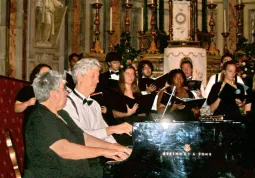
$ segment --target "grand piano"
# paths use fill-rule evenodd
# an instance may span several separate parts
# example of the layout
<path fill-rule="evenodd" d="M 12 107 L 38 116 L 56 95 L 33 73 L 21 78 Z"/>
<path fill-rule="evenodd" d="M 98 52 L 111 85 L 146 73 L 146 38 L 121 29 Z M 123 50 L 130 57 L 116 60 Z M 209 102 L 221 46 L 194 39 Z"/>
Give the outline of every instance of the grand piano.
<path fill-rule="evenodd" d="M 133 128 L 133 151 L 127 160 L 120 162 L 108 162 L 104 169 L 104 177 L 109 178 L 161 178 L 212 177 L 241 177 L 244 173 L 243 165 L 247 162 L 247 155 L 243 154 L 247 151 L 245 132 L 245 124 L 240 122 L 226 121 L 214 122 L 216 121 L 198 122 L 173 122 L 169 123 L 153 122 L 134 123 Z"/>

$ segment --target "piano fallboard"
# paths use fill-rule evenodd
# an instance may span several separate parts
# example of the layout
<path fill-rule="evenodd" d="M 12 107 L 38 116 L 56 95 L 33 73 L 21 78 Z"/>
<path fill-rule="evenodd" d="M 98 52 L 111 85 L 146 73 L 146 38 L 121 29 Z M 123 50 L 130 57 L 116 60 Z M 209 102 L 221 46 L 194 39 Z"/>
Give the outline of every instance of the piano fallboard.
<path fill-rule="evenodd" d="M 237 177 L 241 173 L 238 171 L 243 159 L 245 134 L 245 125 L 239 122 L 224 121 L 226 122 L 184 122 L 162 123 L 149 122 L 139 123 L 135 123 L 133 126 L 133 151 L 129 158 L 122 162 L 110 163 L 105 166 L 105 173 L 104 177 L 160 177 L 164 178 L 195 177 L 227 177 L 225 175 Z"/>

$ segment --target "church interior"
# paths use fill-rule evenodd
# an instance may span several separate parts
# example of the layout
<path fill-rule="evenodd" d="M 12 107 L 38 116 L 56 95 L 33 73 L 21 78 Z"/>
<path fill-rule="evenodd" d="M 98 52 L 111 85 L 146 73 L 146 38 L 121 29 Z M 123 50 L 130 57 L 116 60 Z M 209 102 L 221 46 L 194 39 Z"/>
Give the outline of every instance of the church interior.
<path fill-rule="evenodd" d="M 76 53 L 94 57 L 103 62 L 107 53 L 112 50 L 116 50 L 121 45 L 121 41 L 128 37 L 132 53 L 129 60 L 139 61 L 142 57 L 153 61 L 156 66 L 155 72 L 163 73 L 164 63 L 165 58 L 164 53 L 165 48 L 173 46 L 190 46 L 199 47 L 206 50 L 207 78 L 212 74 L 220 70 L 219 61 L 220 57 L 227 51 L 234 53 L 238 50 L 237 45 L 239 37 L 244 37 L 250 45 L 254 41 L 255 25 L 254 4 L 254 0 L 243 0 L 244 7 L 240 11 L 236 5 L 240 2 L 233 0 L 224 1 L 222 0 L 209 1 L 201 0 L 195 1 L 193 12 L 190 8 L 190 1 L 173 1 L 172 5 L 166 0 L 154 1 L 158 4 L 155 8 L 151 8 L 147 5 L 152 2 L 148 0 L 127 1 L 131 6 L 125 6 L 126 1 L 113 0 L 109 1 L 104 1 L 60 0 L 61 6 L 55 8 L 53 13 L 54 17 L 52 29 L 52 33 L 48 39 L 49 44 L 39 44 L 38 41 L 40 34 L 38 27 L 39 23 L 37 9 L 37 1 L 30 1 L 24 0 L 18 1 L 2 0 L 0 5 L 1 9 L 1 35 L 0 58 L 1 63 L 0 74 L 6 76 L 19 79 L 27 80 L 30 73 L 35 66 L 40 63 L 48 63 L 52 68 L 61 72 L 68 69 L 68 56 L 72 53 Z M 155 38 L 156 48 L 147 52 L 151 44 L 152 38 Z M 92 5 L 97 2 L 101 4 L 98 6 Z M 211 3 L 217 4 L 214 6 L 207 6 Z M 187 43 L 187 41 L 193 41 L 194 43 Z M 156 35 L 151 35 L 154 30 Z M 227 36 L 221 34 L 225 32 Z"/>
<path fill-rule="evenodd" d="M 222 99 L 229 96 L 221 94 L 224 86 L 219 88 L 220 92 L 217 96 L 213 96 L 212 92 L 206 91 L 206 87 L 210 82 L 210 78 L 224 70 L 227 65 L 232 65 L 231 62 L 224 66 L 222 55 L 231 56 L 236 66 L 236 80 L 238 84 L 238 76 L 242 81 L 244 89 L 238 89 L 239 84 L 235 85 L 237 96 L 241 91 L 245 96 L 245 100 L 237 101 L 235 105 L 242 106 L 237 109 L 243 116 L 248 113 L 252 113 L 244 124 L 250 136 L 254 134 L 253 127 L 255 123 L 249 119 L 254 116 L 255 82 L 255 0 L 249 0 L 0 0 L 0 115 L 0 150 L 6 150 L 0 154 L 4 158 L 4 162 L 0 163 L 0 177 L 21 177 L 26 167 L 24 160 L 25 149 L 22 130 L 25 112 L 17 114 L 14 105 L 19 89 L 30 84 L 31 80 L 30 75 L 34 68 L 40 64 L 45 64 L 53 70 L 65 75 L 73 68 L 70 63 L 70 55 L 75 53 L 80 59 L 97 59 L 101 66 L 100 75 L 107 71 L 110 63 L 107 59 L 107 55 L 112 53 L 121 55 L 119 72 L 125 71 L 127 66 L 132 66 L 137 71 L 141 62 L 148 61 L 153 65 L 151 78 L 157 79 L 172 71 L 181 69 L 186 74 L 182 67 L 184 63 L 189 64 L 192 69 L 192 81 L 199 81 L 199 88 L 203 88 L 198 97 L 194 94 L 196 99 L 203 98 L 195 109 L 199 109 L 200 120 L 221 121 L 224 115 L 220 114 L 220 117 L 212 116 L 212 108 L 217 101 L 206 99 L 208 105 L 204 104 L 206 98 L 218 97 Z M 216 166 L 217 172 L 213 172 L 212 177 L 255 177 L 255 154 L 250 155 L 251 161 L 242 169 L 238 162 L 241 154 L 239 154 L 243 131 L 243 123 L 237 124 L 223 122 L 216 126 L 196 125 L 189 124 L 185 125 L 177 124 L 176 128 L 197 134 L 198 130 L 203 131 L 208 130 L 208 137 L 214 134 L 217 144 L 214 148 L 220 148 L 226 152 L 225 157 L 228 170 L 223 169 Z M 130 167 L 125 169 L 120 166 L 114 169 L 109 165 L 104 170 L 104 177 L 141 177 L 145 175 L 149 177 L 189 177 L 194 167 L 186 167 L 177 161 L 174 169 L 183 173 L 172 173 L 161 171 L 156 173 L 151 171 L 149 166 L 141 167 L 144 157 L 139 162 L 137 169 L 144 168 L 144 172 L 134 170 L 129 172 Z M 150 125 L 145 122 L 144 125 L 137 123 L 132 135 L 138 138 L 146 138 L 151 136 L 150 132 L 158 134 L 163 137 L 155 137 L 149 141 L 132 140 L 134 144 L 147 146 L 143 154 L 153 155 L 149 159 L 154 160 L 153 154 L 159 154 L 150 150 L 148 145 L 166 144 L 161 139 L 169 133 L 160 124 Z M 190 143 L 185 143 L 185 154 L 196 157 L 195 165 L 201 166 L 198 160 L 210 157 L 213 152 L 206 147 L 205 151 L 190 152 L 194 146 Z M 160 150 L 160 160 L 154 161 L 166 169 L 172 156 L 182 157 L 182 151 Z M 171 94 L 169 100 L 163 105 L 157 101 L 151 104 L 149 109 L 156 107 L 155 111 L 159 111 L 160 106 L 164 106 L 165 110 L 160 111 L 164 115 L 172 96 L 178 88 L 168 90 L 161 86 L 160 91 L 164 90 Z M 199 170 L 194 173 L 195 177 L 204 177 L 210 170 Z M 255 148 L 253 142 L 241 151 L 251 153 Z M 164 95 L 156 94 L 162 102 Z M 146 83 L 146 91 L 148 95 L 152 95 L 154 89 L 148 93 Z M 91 97 L 101 105 L 90 92 L 89 98 Z M 245 155 L 243 160 L 248 160 L 249 155 Z M 248 141 L 252 141 L 252 137 L 245 137 Z M 225 145 L 233 143 L 233 148 Z M 104 118 L 109 116 L 102 111 Z M 230 106 L 226 101 L 225 109 Z M 96 86 L 95 92 L 101 92 Z M 223 141 L 226 148 L 221 147 Z M 249 109 L 246 114 L 246 104 Z M 139 129 L 145 129 L 143 134 Z M 229 131 L 234 134 L 229 137 Z M 233 138 L 240 139 L 238 143 Z M 116 102 L 121 99 L 116 97 Z M 105 121 L 109 126 L 110 121 Z M 166 141 L 172 140 L 166 137 Z M 115 117 L 114 111 L 111 116 Z M 139 75 L 137 78 L 139 86 Z M 164 79 L 164 83 L 169 81 Z"/>

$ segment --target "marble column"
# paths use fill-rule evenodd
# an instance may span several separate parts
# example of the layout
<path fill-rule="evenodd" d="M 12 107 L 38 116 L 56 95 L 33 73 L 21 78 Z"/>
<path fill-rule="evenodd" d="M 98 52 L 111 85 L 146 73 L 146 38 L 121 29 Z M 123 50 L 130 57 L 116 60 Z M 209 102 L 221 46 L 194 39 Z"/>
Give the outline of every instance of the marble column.
<path fill-rule="evenodd" d="M 81 0 L 74 0 L 72 1 L 73 5 L 73 24 L 72 35 L 73 33 L 72 38 L 72 52 L 79 53 L 80 53 L 80 30 L 81 30 L 80 26 L 81 22 L 80 18 L 81 14 Z"/>
<path fill-rule="evenodd" d="M 87 26 L 86 20 L 85 17 L 86 19 L 86 14 L 84 10 L 86 6 L 86 1 L 81 1 L 81 6 L 80 4 L 81 8 L 80 23 L 80 52 L 84 52 L 85 50 L 86 41 L 85 38 L 85 29 Z"/>
<path fill-rule="evenodd" d="M 24 41 L 23 32 L 23 14 L 24 16 L 23 9 L 23 0 L 18 0 L 16 4 L 16 38 L 15 37 L 16 48 L 15 65 L 16 63 L 15 70 L 15 78 L 20 79 L 22 79 L 22 69 L 23 51 L 23 39 Z"/>
<path fill-rule="evenodd" d="M 22 47 L 23 45 L 22 54 L 23 58 L 22 63 L 22 79 L 25 80 L 26 78 L 26 60 L 27 62 L 26 57 L 27 53 L 26 49 L 27 43 L 27 26 L 28 20 L 27 22 L 28 14 L 28 4 L 27 0 L 24 0 L 23 3 L 23 13 L 24 11 L 23 18 L 23 42 Z"/>
<path fill-rule="evenodd" d="M 116 31 L 115 32 L 113 36 L 112 35 L 112 40 L 114 47 L 118 42 L 119 44 L 120 38 L 120 25 L 121 27 L 120 22 L 120 14 L 121 2 L 123 1 L 117 0 L 112 0 L 112 11 L 113 15 L 112 15 L 113 17 L 112 24 L 113 22 L 112 27 L 113 25 L 112 29 Z"/>
<path fill-rule="evenodd" d="M 237 31 L 236 24 L 237 26 L 236 22 L 237 24 L 236 17 L 236 10 L 234 6 L 236 5 L 236 0 L 228 0 L 228 11 L 229 27 L 229 33 L 230 33 L 228 42 L 229 48 L 230 53 L 233 53 L 236 49 L 236 44 L 237 40 L 236 35 Z"/>
<path fill-rule="evenodd" d="M 15 73 L 16 63 L 15 59 L 16 57 L 16 27 L 17 13 L 16 15 L 17 7 L 17 1 L 15 0 L 10 0 L 10 14 L 9 35 L 9 40 L 8 47 L 9 45 L 8 53 L 9 53 L 8 68 L 7 76 L 11 77 L 15 77 Z"/>
<path fill-rule="evenodd" d="M 6 65 L 8 57 L 7 54 L 8 54 L 7 51 L 7 30 L 8 26 L 7 17 L 7 11 L 8 13 L 7 6 L 7 0 L 1 0 L 0 3 L 0 40 L 1 38 L 0 43 L 0 75 L 5 75 L 6 73 Z"/>

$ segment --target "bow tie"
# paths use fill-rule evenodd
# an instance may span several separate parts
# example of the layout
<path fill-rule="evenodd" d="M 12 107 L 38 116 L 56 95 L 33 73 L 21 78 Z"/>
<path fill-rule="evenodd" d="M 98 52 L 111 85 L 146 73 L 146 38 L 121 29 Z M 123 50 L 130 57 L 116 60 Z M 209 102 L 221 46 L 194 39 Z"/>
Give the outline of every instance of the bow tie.
<path fill-rule="evenodd" d="M 85 99 L 83 100 L 83 104 L 87 104 L 86 103 L 90 106 L 93 102 L 93 100 L 89 100 Z"/>
<path fill-rule="evenodd" d="M 111 71 L 110 74 L 113 75 L 111 74 L 119 75 L 119 72 L 115 72 Z"/>

